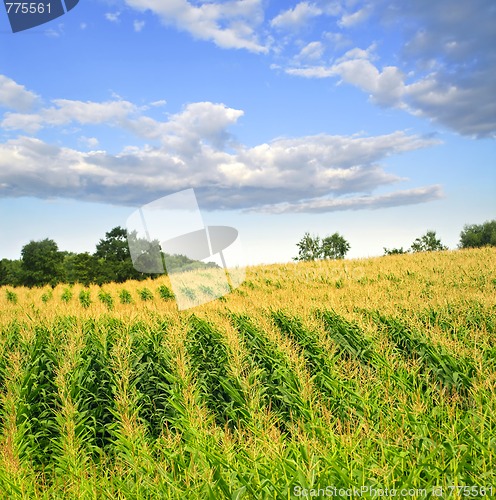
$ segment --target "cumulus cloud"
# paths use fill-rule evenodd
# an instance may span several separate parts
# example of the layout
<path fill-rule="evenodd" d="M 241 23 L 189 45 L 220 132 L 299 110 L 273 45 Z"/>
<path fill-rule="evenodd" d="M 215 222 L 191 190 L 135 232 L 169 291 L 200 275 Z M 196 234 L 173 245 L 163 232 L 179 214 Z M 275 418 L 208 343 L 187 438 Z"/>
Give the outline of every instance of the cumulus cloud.
<path fill-rule="evenodd" d="M 394 1 L 386 3 L 381 1 L 374 5 L 377 16 L 382 18 L 388 28 L 402 26 L 402 38 L 406 40 L 403 46 L 397 48 L 393 64 L 381 63 L 376 44 L 365 50 L 358 47 L 331 61 L 316 60 L 312 62 L 295 56 L 285 69 L 288 74 L 309 78 L 338 78 L 367 92 L 373 102 L 381 106 L 397 107 L 468 136 L 479 138 L 496 137 L 496 101 L 493 96 L 496 85 L 496 52 L 489 48 L 496 46 L 496 10 L 491 0 L 475 0 L 471 2 L 455 2 L 444 0 L 433 2 Z M 371 11 L 368 6 L 351 13 L 345 13 L 338 24 L 344 29 L 366 20 Z"/>
<path fill-rule="evenodd" d="M 0 106 L 21 111 L 26 111 L 32 108 L 38 99 L 38 96 L 34 93 L 26 89 L 24 86 L 17 83 L 4 75 L 0 75 Z"/>
<path fill-rule="evenodd" d="M 2 124 L 4 128 L 32 132 L 48 127 L 64 128 L 68 125 L 75 126 L 79 136 L 77 140 L 83 150 L 49 144 L 38 138 L 21 135 L 0 144 L 0 197 L 61 197 L 128 205 L 138 205 L 178 190 L 195 187 L 205 209 L 267 209 L 269 205 L 300 211 L 302 206 L 317 207 L 322 210 L 348 209 L 342 196 L 358 196 L 363 207 L 386 202 L 387 197 L 371 197 L 375 190 L 398 183 L 405 180 L 386 171 L 380 162 L 391 156 L 435 145 L 436 140 L 400 132 L 371 137 L 363 135 L 344 136 L 323 134 L 291 138 L 280 138 L 252 147 L 245 146 L 234 139 L 228 129 L 244 116 L 243 110 L 231 108 L 222 103 L 202 102 L 191 103 L 162 121 L 147 116 L 150 105 L 138 106 L 115 95 L 115 100 L 100 102 L 54 99 L 51 105 L 29 113 L 5 112 Z M 118 127 L 152 143 L 142 146 L 127 146 L 117 155 L 105 151 L 96 138 L 84 134 L 84 127 L 97 124 Z M 30 93 L 13 82 L 10 86 L 18 92 Z M 165 101 L 155 101 L 151 106 L 162 106 Z M 408 199 L 397 195 L 395 203 Z"/>
<path fill-rule="evenodd" d="M 206 2 L 199 5 L 194 5 L 187 0 L 170 0 L 166 1 L 158 0 L 126 0 L 127 5 L 140 11 L 150 10 L 158 16 L 165 25 L 174 25 L 178 28 L 187 32 L 197 39 L 211 41 L 221 48 L 244 49 L 257 53 L 265 53 L 269 50 L 260 40 L 256 30 L 262 22 L 264 15 L 261 0 L 234 0 L 223 2 Z"/>
<path fill-rule="evenodd" d="M 328 203 L 329 211 L 345 205 L 339 203 L 339 197 L 352 194 L 363 196 L 381 187 L 398 183 L 404 179 L 385 171 L 380 162 L 389 156 L 433 145 L 436 141 L 399 132 L 376 137 L 319 135 L 296 138 L 281 138 L 250 148 L 237 144 L 234 151 L 227 152 L 223 147 L 230 136 L 226 129 L 242 116 L 242 111 L 211 103 L 193 103 L 161 124 L 163 131 L 157 146 L 127 147 L 118 154 L 110 154 L 102 150 L 85 152 L 47 144 L 39 139 L 21 136 L 0 145 L 0 196 L 64 197 L 120 204 L 141 204 L 177 190 L 194 187 L 198 190 L 200 200 L 206 209 L 256 209 L 261 206 L 266 210 L 269 204 L 289 203 L 285 210 L 295 207 L 296 212 L 302 201 L 326 196 L 337 200 L 335 204 Z M 98 146 L 95 140 L 88 139 L 86 145 Z"/>

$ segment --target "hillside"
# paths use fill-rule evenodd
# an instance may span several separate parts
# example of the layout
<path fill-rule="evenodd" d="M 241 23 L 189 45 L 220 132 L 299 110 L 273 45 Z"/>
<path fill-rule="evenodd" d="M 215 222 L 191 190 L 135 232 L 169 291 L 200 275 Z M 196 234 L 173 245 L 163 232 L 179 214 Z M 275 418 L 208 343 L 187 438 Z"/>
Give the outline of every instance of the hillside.
<path fill-rule="evenodd" d="M 365 499 L 381 488 L 404 490 L 405 497 L 438 495 L 448 499 L 457 485 L 476 486 L 479 497 L 496 495 L 496 472 L 496 249 L 487 248 L 373 258 L 250 267 L 243 285 L 221 299 L 181 312 L 168 294 L 168 278 L 84 288 L 78 285 L 39 289 L 0 287 L 0 489 L 9 498 L 287 498 L 328 492 L 356 488 Z"/>

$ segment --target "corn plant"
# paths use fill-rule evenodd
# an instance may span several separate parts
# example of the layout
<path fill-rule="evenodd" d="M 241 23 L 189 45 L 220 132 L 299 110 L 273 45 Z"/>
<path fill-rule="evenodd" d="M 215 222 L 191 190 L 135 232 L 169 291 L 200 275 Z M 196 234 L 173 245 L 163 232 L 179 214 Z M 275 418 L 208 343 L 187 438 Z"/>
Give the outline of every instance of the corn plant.
<path fill-rule="evenodd" d="M 326 329 L 326 331 L 335 343 L 341 355 L 350 359 L 357 359 L 366 366 L 375 367 L 387 365 L 384 357 L 374 350 L 374 347 L 370 340 L 364 337 L 358 326 L 347 321 L 338 315 L 333 311 L 317 311 L 316 315 L 322 319 Z"/>
<path fill-rule="evenodd" d="M 91 298 L 91 294 L 89 290 L 81 290 L 79 294 L 79 301 L 81 305 L 83 308 L 87 308 L 91 305 L 92 301 Z"/>
<path fill-rule="evenodd" d="M 282 431 L 290 432 L 291 426 L 297 419 L 312 420 L 311 412 L 308 402 L 302 398 L 302 387 L 300 381 L 281 352 L 252 323 L 248 317 L 243 315 L 230 315 L 233 323 L 245 342 L 250 353 L 249 362 L 258 373 L 259 380 L 262 387 L 262 400 L 266 406 L 271 408 L 279 417 L 278 423 Z"/>
<path fill-rule="evenodd" d="M 340 418 L 349 418 L 351 412 L 363 415 L 363 399 L 352 385 L 336 377 L 333 372 L 335 371 L 333 367 L 336 361 L 319 343 L 317 335 L 304 329 L 299 318 L 289 317 L 282 311 L 272 311 L 272 317 L 274 322 L 279 329 L 296 343 L 306 362 L 308 369 L 312 376 L 313 382 L 317 388 L 321 392 L 333 411 L 337 413 Z"/>
<path fill-rule="evenodd" d="M 61 296 L 61 300 L 65 303 L 67 303 L 72 299 L 73 293 L 71 289 L 69 288 L 65 288 Z"/>
<path fill-rule="evenodd" d="M 158 289 L 159 296 L 164 300 L 166 301 L 175 299 L 175 296 L 173 292 L 165 285 L 161 285 Z"/>
<path fill-rule="evenodd" d="M 47 303 L 53 296 L 52 290 L 48 290 L 48 291 L 44 293 L 41 295 L 41 299 L 43 303 Z"/>
<path fill-rule="evenodd" d="M 231 428 L 238 427 L 240 422 L 248 422 L 250 417 L 244 395 L 239 382 L 229 374 L 229 355 L 227 347 L 225 346 L 219 333 L 205 321 L 193 315 L 190 319 L 187 350 L 191 361 L 191 366 L 196 379 L 197 386 L 202 397 L 210 411 L 215 415 L 216 422 L 222 426 L 227 425 Z"/>
<path fill-rule="evenodd" d="M 128 290 L 124 289 L 122 289 L 119 294 L 119 298 L 121 303 L 124 304 L 129 304 L 133 302 L 132 296 L 130 292 Z"/>
<path fill-rule="evenodd" d="M 13 304 L 17 304 L 18 298 L 16 293 L 8 289 L 5 292 L 7 301 Z"/>
<path fill-rule="evenodd" d="M 55 352 L 55 346 L 52 345 L 49 332 L 46 328 L 36 328 L 34 340 L 29 347 L 29 356 L 24 372 L 17 408 L 17 424 L 21 430 L 22 438 L 22 443 L 20 444 L 21 456 L 33 461 L 37 466 L 45 466 L 50 462 L 52 453 L 52 441 L 58 437 L 58 431 L 56 420 L 56 410 L 59 403 L 55 381 L 55 375 L 58 362 Z"/>
<path fill-rule="evenodd" d="M 146 423 L 148 431 L 155 440 L 167 429 L 176 429 L 176 411 L 173 403 L 178 397 L 180 390 L 180 384 L 173 370 L 171 353 L 164 348 L 162 344 L 163 331 L 149 332 L 145 328 L 134 338 L 132 348 L 133 356 L 131 362 L 133 373 L 131 382 L 138 392 L 139 416 Z"/>
<path fill-rule="evenodd" d="M 146 288 L 138 289 L 138 294 L 140 298 L 142 301 L 146 301 L 153 300 L 153 298 L 154 298 L 152 293 L 149 289 L 145 287 Z"/>
<path fill-rule="evenodd" d="M 421 334 L 413 330 L 399 320 L 395 318 L 386 317 L 377 313 L 375 317 L 383 327 L 400 352 L 406 357 L 419 360 L 428 374 L 432 374 L 439 382 L 451 389 L 457 390 L 461 392 L 465 392 L 471 387 L 474 370 L 473 363 L 467 359 L 457 359 L 440 346 L 435 346 Z"/>
<path fill-rule="evenodd" d="M 101 289 L 98 294 L 98 297 L 101 302 L 106 306 L 108 310 L 112 310 L 114 306 L 114 304 L 112 296 L 109 292 L 105 292 Z"/>

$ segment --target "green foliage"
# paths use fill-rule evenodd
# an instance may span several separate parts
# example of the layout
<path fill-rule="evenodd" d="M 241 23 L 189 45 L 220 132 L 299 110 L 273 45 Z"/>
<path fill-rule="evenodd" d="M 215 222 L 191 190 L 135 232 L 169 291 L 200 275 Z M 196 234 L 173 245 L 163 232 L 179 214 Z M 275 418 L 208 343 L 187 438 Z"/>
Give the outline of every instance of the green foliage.
<path fill-rule="evenodd" d="M 15 304 L 17 303 L 18 298 L 16 293 L 12 291 L 7 289 L 5 292 L 6 294 L 6 298 L 8 302 Z"/>
<path fill-rule="evenodd" d="M 393 255 L 404 254 L 409 253 L 409 250 L 404 250 L 403 247 L 397 248 L 387 249 L 389 248 L 384 247 L 384 254 L 385 256 L 389 255 Z"/>
<path fill-rule="evenodd" d="M 55 380 L 55 376 L 58 363 L 53 344 L 48 330 L 43 328 L 36 328 L 33 343 L 29 346 L 28 359 L 23 375 L 17 407 L 16 425 L 20 428 L 21 433 L 20 454 L 22 458 L 27 458 L 40 465 L 45 465 L 50 461 L 53 451 L 52 441 L 56 439 L 59 433 L 56 423 L 56 408 L 59 402 Z"/>
<path fill-rule="evenodd" d="M 129 304 L 133 302 L 131 293 L 127 290 L 126 289 L 122 289 L 119 294 L 119 298 L 121 303 L 124 304 Z"/>
<path fill-rule="evenodd" d="M 108 310 L 112 310 L 114 305 L 113 299 L 110 293 L 102 290 L 100 290 L 98 294 L 98 297 L 101 302 L 106 305 L 106 306 Z"/>
<path fill-rule="evenodd" d="M 447 250 L 447 247 L 442 244 L 440 239 L 437 239 L 435 231 L 429 230 L 426 234 L 418 238 L 413 242 L 411 246 L 411 250 L 415 253 L 419 252 L 432 251 L 438 251 Z"/>
<path fill-rule="evenodd" d="M 53 298 L 53 293 L 51 289 L 49 290 L 48 290 L 41 295 L 41 299 L 43 303 L 46 303 Z"/>
<path fill-rule="evenodd" d="M 81 290 L 79 294 L 79 301 L 82 306 L 82 307 L 87 308 L 91 305 L 92 301 L 91 300 L 91 294 L 89 290 Z"/>
<path fill-rule="evenodd" d="M 413 330 L 396 318 L 390 318 L 376 313 L 373 317 L 378 324 L 382 324 L 387 333 L 400 351 L 407 357 L 419 360 L 421 364 L 427 372 L 428 375 L 432 375 L 440 382 L 447 387 L 464 393 L 472 386 L 472 377 L 475 371 L 472 361 L 467 359 L 457 359 L 450 354 L 443 348 L 439 346 L 435 346 L 421 334 Z"/>
<path fill-rule="evenodd" d="M 279 418 L 277 423 L 282 431 L 290 433 L 292 424 L 296 423 L 296 419 L 311 420 L 311 411 L 307 402 L 302 396 L 302 388 L 300 380 L 292 369 L 287 359 L 274 343 L 270 342 L 262 332 L 256 329 L 248 316 L 232 314 L 231 318 L 235 327 L 241 335 L 250 353 L 249 359 L 247 361 L 252 367 L 258 371 L 258 379 L 264 390 L 260 395 L 263 404 L 273 410 Z"/>
<path fill-rule="evenodd" d="M 327 236 L 321 240 L 319 236 L 312 236 L 307 232 L 297 244 L 299 251 L 299 255 L 292 260 L 301 261 L 312 261 L 318 259 L 343 259 L 350 248 L 349 242 L 337 232 L 329 236 Z"/>
<path fill-rule="evenodd" d="M 314 383 L 318 389 L 324 396 L 332 411 L 338 414 L 341 419 L 348 419 L 354 413 L 363 414 L 363 400 L 351 383 L 341 380 L 335 372 L 335 367 L 338 360 L 330 355 L 320 344 L 318 335 L 303 328 L 300 318 L 290 317 L 282 311 L 272 312 L 272 317 L 277 327 L 286 335 L 296 343 L 297 347 L 303 355 L 307 366 L 313 378 Z"/>
<path fill-rule="evenodd" d="M 496 220 L 491 220 L 479 225 L 475 224 L 469 225 L 465 225 L 460 235 L 460 239 L 459 248 L 471 248 L 487 246 L 496 246 Z"/>
<path fill-rule="evenodd" d="M 318 259 L 321 253 L 320 240 L 320 236 L 311 236 L 307 231 L 303 237 L 297 244 L 299 251 L 298 256 L 292 259 L 298 261 L 312 261 Z"/>
<path fill-rule="evenodd" d="M 190 357 L 192 370 L 195 375 L 200 394 L 209 409 L 215 416 L 217 424 L 222 426 L 226 425 L 232 429 L 238 427 L 241 422 L 249 421 L 249 414 L 245 397 L 238 381 L 229 374 L 229 352 L 223 342 L 220 334 L 210 325 L 202 319 L 192 316 L 189 322 L 188 342 L 187 349 Z"/>
<path fill-rule="evenodd" d="M 152 292 L 147 288 L 146 287 L 142 289 L 137 290 L 138 294 L 142 301 L 146 301 L 153 300 L 154 297 Z"/>
<path fill-rule="evenodd" d="M 73 293 L 71 289 L 69 288 L 65 288 L 61 296 L 61 300 L 66 303 L 67 303 L 72 299 Z"/>
<path fill-rule="evenodd" d="M 41 241 L 32 241 L 24 246 L 21 251 L 22 261 L 22 276 L 23 283 L 27 286 L 42 286 L 48 284 L 55 285 L 63 279 L 63 271 L 62 264 L 64 256 L 58 249 L 56 242 L 50 239 L 45 239 Z"/>
<path fill-rule="evenodd" d="M 343 259 L 346 254 L 350 249 L 350 245 L 343 236 L 342 236 L 337 232 L 333 234 L 322 239 L 321 247 L 320 258 L 329 259 Z"/>
<path fill-rule="evenodd" d="M 174 376 L 172 358 L 170 353 L 163 345 L 164 330 L 160 329 L 149 333 L 146 328 L 142 331 L 134 338 L 132 347 L 133 356 L 132 360 L 133 370 L 132 384 L 138 392 L 139 417 L 146 423 L 148 431 L 153 439 L 157 439 L 166 429 L 176 427 L 176 408 L 180 386 L 180 381 Z"/>

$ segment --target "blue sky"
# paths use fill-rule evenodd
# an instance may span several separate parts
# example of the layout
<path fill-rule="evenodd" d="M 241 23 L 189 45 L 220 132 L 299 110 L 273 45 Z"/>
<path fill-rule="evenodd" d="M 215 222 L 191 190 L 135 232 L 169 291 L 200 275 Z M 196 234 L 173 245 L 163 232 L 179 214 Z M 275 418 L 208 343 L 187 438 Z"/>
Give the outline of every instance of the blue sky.
<path fill-rule="evenodd" d="M 324 236 L 339 231 L 352 244 L 348 257 L 381 255 L 384 247 L 407 247 L 428 229 L 434 229 L 448 247 L 455 248 L 464 223 L 479 223 L 496 217 L 496 48 L 496 7 L 492 1 L 308 1 L 81 0 L 77 7 L 55 21 L 12 35 L 5 12 L 0 15 L 0 257 L 17 258 L 23 245 L 32 239 L 54 238 L 62 250 L 91 251 L 106 231 L 124 222 L 138 206 L 183 189 L 195 188 L 205 223 L 238 227 L 248 263 L 287 261 L 297 254 L 296 243 L 306 231 Z"/>

